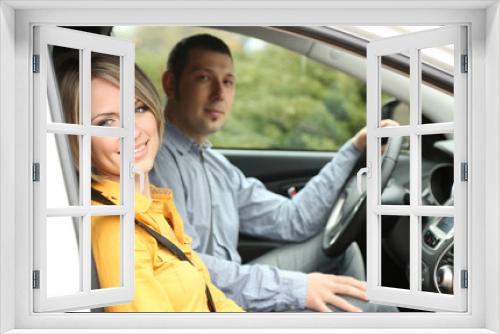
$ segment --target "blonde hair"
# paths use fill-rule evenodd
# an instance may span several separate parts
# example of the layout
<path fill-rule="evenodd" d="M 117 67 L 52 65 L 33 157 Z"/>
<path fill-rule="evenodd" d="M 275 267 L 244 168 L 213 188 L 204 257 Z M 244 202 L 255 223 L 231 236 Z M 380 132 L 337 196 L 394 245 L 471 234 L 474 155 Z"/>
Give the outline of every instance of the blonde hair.
<path fill-rule="evenodd" d="M 75 124 L 79 124 L 80 118 L 79 98 L 80 94 L 79 89 L 79 70 L 80 72 L 79 58 L 72 56 L 64 61 L 57 67 L 56 74 L 60 92 L 62 108 L 66 123 Z M 135 97 L 146 105 L 153 113 L 156 121 L 159 138 L 159 142 L 158 151 L 161 147 L 164 126 L 164 118 L 161 108 L 160 96 L 149 78 L 142 69 L 135 65 Z M 91 60 L 91 79 L 100 78 L 104 79 L 119 87 L 120 85 L 120 57 L 102 54 L 92 53 Z M 78 174 L 79 170 L 79 136 L 69 136 L 69 141 L 75 168 Z M 98 181 L 102 179 L 92 161 L 91 175 L 93 181 Z"/>

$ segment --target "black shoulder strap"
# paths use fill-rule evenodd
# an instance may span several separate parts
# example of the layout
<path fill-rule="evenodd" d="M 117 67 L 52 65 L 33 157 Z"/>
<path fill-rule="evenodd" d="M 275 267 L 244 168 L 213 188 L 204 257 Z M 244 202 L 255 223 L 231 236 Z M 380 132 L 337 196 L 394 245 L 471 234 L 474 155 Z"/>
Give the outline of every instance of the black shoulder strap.
<path fill-rule="evenodd" d="M 164 246 L 180 259 L 188 262 L 194 266 L 194 265 L 184 253 L 173 243 L 165 237 L 153 229 L 136 219 L 135 218 L 135 223 L 140 226 L 148 232 L 154 237 Z M 107 205 L 115 205 L 112 201 L 107 198 L 94 188 L 91 188 L 91 200 Z M 211 312 L 216 312 L 215 306 L 209 289 L 207 284 L 206 287 L 206 294 L 208 301 L 208 305 Z"/>

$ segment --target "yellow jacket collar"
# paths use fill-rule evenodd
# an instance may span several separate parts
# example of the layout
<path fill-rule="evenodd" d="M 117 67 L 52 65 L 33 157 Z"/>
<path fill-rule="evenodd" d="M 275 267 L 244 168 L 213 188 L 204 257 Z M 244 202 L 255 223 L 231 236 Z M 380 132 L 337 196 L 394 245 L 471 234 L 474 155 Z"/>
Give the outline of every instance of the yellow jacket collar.
<path fill-rule="evenodd" d="M 92 187 L 100 192 L 118 206 L 120 203 L 120 184 L 106 179 L 100 182 L 92 182 Z M 135 192 L 135 211 L 138 211 L 142 213 L 146 212 L 150 208 L 154 201 L 145 196 Z M 151 186 L 150 188 L 152 195 L 154 190 L 155 194 L 156 193 L 158 188 Z M 156 198 L 156 194 L 155 196 L 151 196 L 155 199 L 163 199 L 161 198 Z"/>

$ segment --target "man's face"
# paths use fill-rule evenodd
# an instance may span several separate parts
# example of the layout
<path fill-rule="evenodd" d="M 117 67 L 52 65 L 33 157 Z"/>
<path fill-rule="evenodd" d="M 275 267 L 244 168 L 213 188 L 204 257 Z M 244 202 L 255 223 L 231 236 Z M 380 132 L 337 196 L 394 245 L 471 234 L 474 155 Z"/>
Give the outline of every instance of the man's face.
<path fill-rule="evenodd" d="M 172 108 L 168 110 L 170 120 L 188 135 L 199 143 L 203 143 L 209 135 L 219 130 L 226 121 L 231 111 L 235 92 L 235 80 L 233 64 L 231 59 L 227 54 L 201 49 L 192 49 L 189 53 L 187 65 L 182 74 L 177 86 L 173 91 L 167 92 Z"/>

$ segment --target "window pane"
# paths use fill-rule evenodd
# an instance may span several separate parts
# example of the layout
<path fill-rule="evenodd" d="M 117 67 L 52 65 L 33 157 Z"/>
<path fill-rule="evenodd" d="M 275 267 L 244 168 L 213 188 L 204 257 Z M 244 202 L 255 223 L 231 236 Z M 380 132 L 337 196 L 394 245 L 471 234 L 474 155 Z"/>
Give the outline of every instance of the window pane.
<path fill-rule="evenodd" d="M 433 123 L 454 122 L 453 109 L 453 90 L 454 86 L 453 77 L 449 80 L 449 89 L 452 93 L 448 93 L 448 99 L 443 104 L 443 101 L 436 100 L 436 89 L 428 84 L 421 83 L 421 96 L 422 114 L 427 115 L 427 118 L 422 116 L 420 120 L 420 124 Z M 422 49 L 420 50 L 421 62 L 425 63 L 431 59 L 434 67 L 444 72 L 454 74 L 454 45 L 446 45 L 437 47 Z M 434 109 L 434 112 L 425 112 L 426 109 Z"/>
<path fill-rule="evenodd" d="M 381 65 L 381 74 L 380 78 L 381 90 L 380 94 L 381 112 L 381 120 L 386 119 L 395 119 L 402 125 L 410 125 L 410 111 L 409 107 L 410 99 L 410 93 L 409 74 L 408 69 L 401 67 L 399 71 L 395 71 L 392 69 L 387 69 L 387 65 L 396 62 L 404 63 L 409 61 L 410 52 L 408 51 L 403 53 L 393 54 L 380 57 Z"/>
<path fill-rule="evenodd" d="M 93 260 L 95 264 L 95 269 L 92 265 L 92 290 L 118 287 L 122 286 L 121 275 L 121 228 L 122 224 L 120 216 L 92 216 L 91 240 Z"/>
<path fill-rule="evenodd" d="M 120 198 L 119 197 L 121 185 L 120 181 L 121 165 L 121 157 L 120 153 L 121 149 L 121 139 L 116 137 L 92 136 L 91 139 L 91 170 L 94 181 L 99 180 L 100 183 L 105 180 L 113 182 L 108 184 L 109 189 L 113 189 L 113 193 L 117 194 L 116 199 Z"/>
<path fill-rule="evenodd" d="M 393 97 L 394 98 L 385 99 L 382 105 L 382 114 L 381 119 L 392 119 L 398 122 L 401 126 L 410 125 L 410 110 L 409 103 L 401 101 Z"/>
<path fill-rule="evenodd" d="M 402 141 L 402 148 L 398 156 L 394 157 L 397 161 L 393 173 L 387 181 L 385 188 L 382 189 L 381 204 L 384 205 L 410 205 L 410 199 L 409 193 L 410 189 L 410 168 L 408 152 L 403 149 L 405 144 L 403 143 L 409 143 L 409 136 L 397 136 L 393 137 L 381 137 L 381 143 L 382 147 L 381 154 L 381 174 L 382 176 L 381 183 L 384 183 L 384 175 L 388 175 L 388 173 L 391 168 L 393 161 L 392 159 L 388 159 L 388 161 L 384 162 L 384 156 L 393 151 L 397 141 Z"/>
<path fill-rule="evenodd" d="M 79 144 L 79 136 L 69 135 L 64 135 L 47 133 L 47 161 L 46 165 L 47 187 L 47 208 L 58 208 L 70 206 L 76 206 L 81 205 L 78 182 L 78 176 L 75 170 L 75 166 L 71 153 L 70 146 L 75 144 L 77 148 Z"/>
<path fill-rule="evenodd" d="M 453 139 L 446 139 L 446 135 L 440 134 L 434 135 L 425 135 L 421 136 L 421 149 L 422 197 L 422 205 L 440 206 L 453 205 L 449 202 L 453 200 L 454 176 L 454 167 L 453 160 L 454 156 L 453 149 Z"/>
<path fill-rule="evenodd" d="M 114 127 L 121 127 L 121 117 L 120 119 L 121 103 L 120 89 L 121 71 L 120 57 L 116 56 L 92 52 L 93 76 L 98 77 L 91 80 L 91 126 Z M 106 63 L 106 68 L 101 64 Z"/>
<path fill-rule="evenodd" d="M 453 164 L 449 163 L 444 163 L 433 167 L 429 175 L 423 177 L 428 179 L 428 183 L 423 190 L 422 205 L 452 205 L 450 202 L 453 198 L 454 171 Z M 426 171 L 425 165 L 423 165 L 423 176 Z"/>
<path fill-rule="evenodd" d="M 47 78 L 48 100 L 48 104 L 47 123 L 55 123 L 82 124 L 78 112 L 78 107 L 80 104 L 79 83 L 80 69 L 80 50 L 57 46 L 50 46 L 52 53 L 53 65 L 49 64 L 55 72 L 50 71 Z M 71 75 L 67 75 L 69 65 L 71 68 Z M 72 59 L 71 64 L 65 59 Z M 59 97 L 70 97 L 63 99 Z"/>
<path fill-rule="evenodd" d="M 409 227 L 410 221 L 409 217 L 405 216 L 401 217 L 395 216 L 381 216 L 381 231 L 383 238 L 381 245 L 381 286 L 409 290 L 409 282 L 408 278 L 410 274 L 409 270 L 410 246 L 410 231 Z"/>
<path fill-rule="evenodd" d="M 453 239 L 454 231 L 454 221 L 453 217 L 423 217 L 423 223 L 422 257 L 423 279 L 422 290 L 425 291 L 449 294 L 453 294 L 454 257 Z"/>
<path fill-rule="evenodd" d="M 80 235 L 81 221 L 81 217 L 47 217 L 47 224 L 47 296 L 49 297 L 82 291 L 80 278 L 81 268 L 80 244 L 77 237 Z"/>

